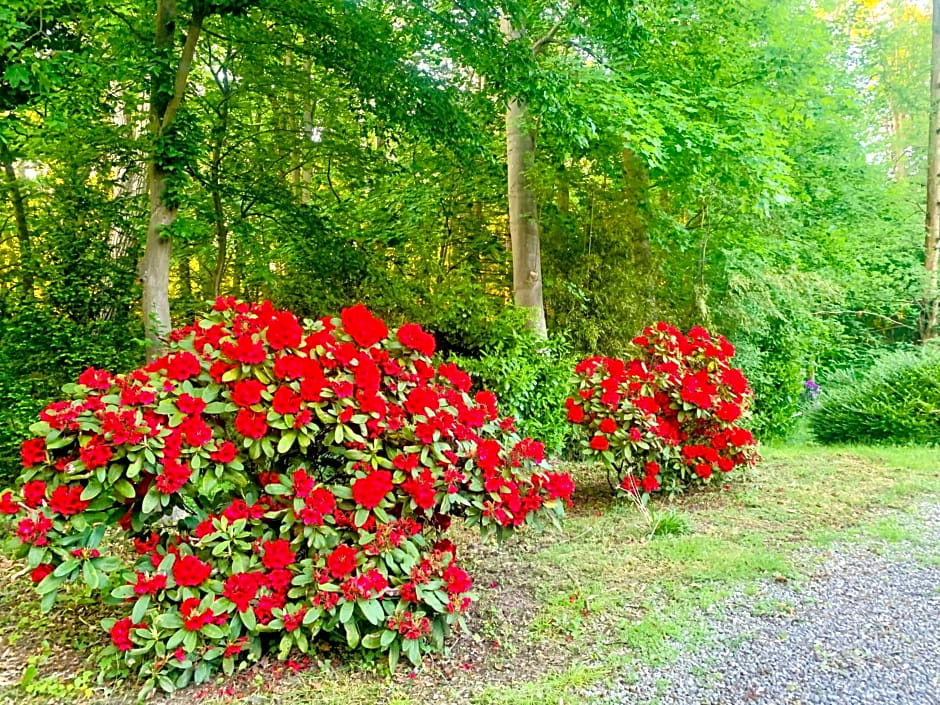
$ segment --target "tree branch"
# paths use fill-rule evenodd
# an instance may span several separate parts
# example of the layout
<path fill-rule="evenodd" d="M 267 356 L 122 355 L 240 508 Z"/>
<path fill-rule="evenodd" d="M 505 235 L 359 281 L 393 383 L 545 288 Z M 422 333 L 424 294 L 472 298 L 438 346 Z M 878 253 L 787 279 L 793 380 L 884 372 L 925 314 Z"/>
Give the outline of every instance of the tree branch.
<path fill-rule="evenodd" d="M 202 27 L 203 17 L 198 14 L 194 14 L 190 23 L 175 79 L 173 95 L 167 106 L 161 121 L 161 131 L 166 129 L 172 122 L 180 106 L 186 91 L 188 76 L 191 69 L 196 47 Z"/>
<path fill-rule="evenodd" d="M 563 24 L 566 18 L 562 18 L 553 25 L 546 34 L 535 42 L 532 47 L 532 53 L 536 55 L 549 43 L 551 42 Z"/>

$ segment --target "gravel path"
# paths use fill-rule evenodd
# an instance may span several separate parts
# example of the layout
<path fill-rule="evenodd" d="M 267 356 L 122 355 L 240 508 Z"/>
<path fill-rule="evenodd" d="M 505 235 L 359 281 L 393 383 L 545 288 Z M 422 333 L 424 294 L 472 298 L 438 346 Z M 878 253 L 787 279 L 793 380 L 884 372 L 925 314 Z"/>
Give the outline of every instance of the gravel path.
<path fill-rule="evenodd" d="M 654 667 L 641 664 L 618 681 L 585 693 L 587 701 L 612 705 L 887 705 L 940 705 L 940 560 L 940 504 L 924 507 L 916 524 L 926 540 L 926 561 L 912 561 L 913 546 L 895 545 L 877 554 L 861 545 L 842 545 L 830 552 L 810 580 L 798 586 L 773 582 L 763 584 L 757 594 L 748 597 L 739 594 L 713 607 L 706 616 L 709 636 L 692 644 L 675 643 L 679 657 L 664 666 Z"/>

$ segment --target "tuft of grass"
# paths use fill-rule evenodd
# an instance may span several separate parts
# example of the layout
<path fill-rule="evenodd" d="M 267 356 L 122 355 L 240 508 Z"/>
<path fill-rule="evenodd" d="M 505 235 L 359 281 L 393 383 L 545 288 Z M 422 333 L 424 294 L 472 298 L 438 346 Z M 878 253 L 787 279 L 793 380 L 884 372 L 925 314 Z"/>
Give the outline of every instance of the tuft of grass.
<path fill-rule="evenodd" d="M 670 509 L 664 512 L 653 512 L 653 523 L 650 533 L 650 537 L 663 536 L 680 536 L 692 533 L 693 529 L 692 524 L 687 516 L 673 509 Z"/>

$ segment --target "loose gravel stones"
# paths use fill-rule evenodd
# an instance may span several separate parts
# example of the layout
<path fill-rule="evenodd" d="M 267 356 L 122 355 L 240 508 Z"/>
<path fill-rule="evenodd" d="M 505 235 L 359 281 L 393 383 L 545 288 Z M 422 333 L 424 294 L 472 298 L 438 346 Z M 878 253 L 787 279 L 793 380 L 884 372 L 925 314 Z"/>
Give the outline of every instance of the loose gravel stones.
<path fill-rule="evenodd" d="M 829 553 L 808 581 L 797 584 L 765 582 L 754 595 L 737 594 L 713 606 L 705 615 L 708 637 L 674 644 L 678 657 L 663 666 L 636 665 L 614 682 L 583 693 L 589 702 L 617 705 L 868 705 L 940 705 L 940 520 L 940 505 L 929 505 L 920 515 L 921 546 L 926 546 L 926 560 L 914 560 L 903 550 L 876 551 L 862 545 L 842 545 Z"/>

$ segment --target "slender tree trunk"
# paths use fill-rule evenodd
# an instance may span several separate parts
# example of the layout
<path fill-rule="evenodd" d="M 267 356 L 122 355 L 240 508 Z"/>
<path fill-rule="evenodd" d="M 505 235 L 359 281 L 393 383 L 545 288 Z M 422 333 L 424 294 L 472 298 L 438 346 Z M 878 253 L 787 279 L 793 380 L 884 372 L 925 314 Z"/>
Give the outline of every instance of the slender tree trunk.
<path fill-rule="evenodd" d="M 516 306 L 527 311 L 526 326 L 540 338 L 547 338 L 547 329 L 543 298 L 539 226 L 535 195 L 527 176 L 527 171 L 533 166 L 535 151 L 534 135 L 527 123 L 527 107 L 524 101 L 513 97 L 508 100 L 506 114 L 506 138 L 509 221 L 512 253 L 514 301 Z M 504 17 L 501 21 L 501 29 L 508 39 L 518 38 L 521 34 L 513 29 L 509 20 Z"/>
<path fill-rule="evenodd" d="M 931 74 L 930 97 L 931 103 L 929 123 L 926 226 L 925 231 L 925 270 L 924 311 L 921 329 L 921 337 L 924 342 L 931 339 L 936 333 L 940 303 L 938 299 L 938 255 L 940 255 L 940 208 L 938 188 L 940 177 L 940 140 L 937 135 L 940 130 L 940 0 L 933 0 Z"/>
<path fill-rule="evenodd" d="M 153 154 L 150 161 L 148 175 L 150 214 L 145 248 L 140 267 L 143 293 L 142 304 L 147 342 L 148 360 L 159 356 L 164 348 L 163 340 L 170 329 L 169 282 L 171 241 L 165 231 L 177 218 L 177 206 L 167 201 L 168 174 L 165 164 Z M 201 31 L 203 16 L 193 14 L 175 75 L 158 68 L 154 69 L 150 100 L 150 130 L 152 139 L 157 142 L 166 135 L 172 125 L 184 97 L 197 42 Z M 157 0 L 154 48 L 157 61 L 168 61 L 173 53 L 177 16 L 176 0 Z"/>
<path fill-rule="evenodd" d="M 308 59 L 304 62 L 305 82 L 305 90 L 303 102 L 302 124 L 303 148 L 301 152 L 301 158 L 304 163 L 300 171 L 300 203 L 305 204 L 309 203 L 311 196 L 311 187 L 313 175 L 311 164 L 311 157 L 313 133 L 313 113 L 314 107 L 312 93 L 312 61 Z"/>
<path fill-rule="evenodd" d="M 648 198 L 649 176 L 646 166 L 629 147 L 623 147 L 621 154 L 621 162 L 623 175 L 625 207 L 627 211 L 625 221 L 630 230 L 633 264 L 638 277 L 637 285 L 643 293 L 645 304 L 651 311 L 655 309 L 655 271 L 649 234 L 648 214 L 649 210 Z"/>
<path fill-rule="evenodd" d="M 19 252 L 20 266 L 20 276 L 24 297 L 30 300 L 33 296 L 34 290 L 34 281 L 32 245 L 31 235 L 28 224 L 25 201 L 21 191 L 18 177 L 14 168 L 12 156 L 4 143 L 0 141 L 0 161 L 2 161 L 6 188 L 10 195 L 10 200 L 13 208 Z"/>

